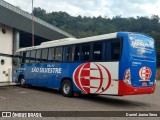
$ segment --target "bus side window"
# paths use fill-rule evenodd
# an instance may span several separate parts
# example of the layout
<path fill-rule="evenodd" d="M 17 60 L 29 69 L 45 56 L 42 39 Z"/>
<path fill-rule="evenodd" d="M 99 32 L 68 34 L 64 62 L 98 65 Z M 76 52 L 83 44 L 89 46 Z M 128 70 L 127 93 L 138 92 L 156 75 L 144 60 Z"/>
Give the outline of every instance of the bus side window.
<path fill-rule="evenodd" d="M 36 53 L 34 49 L 32 52 L 31 50 L 30 62 L 30 63 L 34 63 L 35 61 L 35 53 Z"/>
<path fill-rule="evenodd" d="M 19 57 L 20 63 L 21 64 L 22 63 L 23 53 L 24 52 L 21 52 Z"/>
<path fill-rule="evenodd" d="M 39 63 L 41 60 L 41 50 L 40 49 L 36 51 L 36 63 Z"/>
<path fill-rule="evenodd" d="M 21 53 L 22 52 L 18 52 L 17 54 L 16 52 L 15 58 L 18 58 L 20 62 L 22 58 Z"/>
<path fill-rule="evenodd" d="M 21 53 L 19 52 L 17 52 L 14 57 L 17 58 L 19 58 Z"/>
<path fill-rule="evenodd" d="M 80 59 L 80 47 L 78 45 L 74 45 L 72 49 L 72 58 L 73 60 L 71 61 L 79 61 Z"/>
<path fill-rule="evenodd" d="M 121 50 L 120 45 L 120 41 L 115 41 L 111 42 L 111 61 L 116 61 L 120 59 Z"/>
<path fill-rule="evenodd" d="M 22 62 L 20 63 L 24 64 L 25 62 L 26 56 L 26 52 L 22 52 Z"/>
<path fill-rule="evenodd" d="M 54 56 L 55 52 L 54 54 L 55 49 L 54 51 L 55 48 L 49 48 L 48 58 L 48 62 L 53 62 L 54 60 Z"/>
<path fill-rule="evenodd" d="M 27 50 L 26 55 L 25 63 L 29 63 L 30 57 L 30 51 L 28 51 Z"/>
<path fill-rule="evenodd" d="M 62 61 L 62 49 L 63 51 L 62 47 L 56 47 L 55 50 L 55 61 L 59 61 L 57 62 Z"/>
<path fill-rule="evenodd" d="M 16 66 L 19 64 L 21 64 L 22 58 L 22 52 L 17 52 L 14 57 L 13 61 L 13 65 Z"/>
<path fill-rule="evenodd" d="M 102 57 L 103 53 L 102 55 L 103 48 L 103 44 L 102 43 L 104 42 L 94 42 L 93 45 L 93 61 L 102 61 Z"/>
<path fill-rule="evenodd" d="M 71 45 L 69 46 L 65 46 L 63 52 L 63 61 L 71 61 L 72 59 L 72 46 Z"/>
<path fill-rule="evenodd" d="M 42 51 L 41 62 L 47 62 L 48 53 L 48 49 L 42 49 Z"/>
<path fill-rule="evenodd" d="M 82 44 L 81 47 L 81 53 L 80 56 L 81 54 L 80 59 L 82 61 L 89 61 L 90 59 L 90 43 L 85 43 L 87 44 Z"/>

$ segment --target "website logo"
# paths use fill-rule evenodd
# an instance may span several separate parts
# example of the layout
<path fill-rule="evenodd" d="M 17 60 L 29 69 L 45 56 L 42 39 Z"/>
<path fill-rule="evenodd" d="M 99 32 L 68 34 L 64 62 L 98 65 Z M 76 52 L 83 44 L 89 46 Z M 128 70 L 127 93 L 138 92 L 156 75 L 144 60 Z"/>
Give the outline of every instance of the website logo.
<path fill-rule="evenodd" d="M 11 114 L 11 112 L 2 112 L 2 117 L 12 117 Z"/>

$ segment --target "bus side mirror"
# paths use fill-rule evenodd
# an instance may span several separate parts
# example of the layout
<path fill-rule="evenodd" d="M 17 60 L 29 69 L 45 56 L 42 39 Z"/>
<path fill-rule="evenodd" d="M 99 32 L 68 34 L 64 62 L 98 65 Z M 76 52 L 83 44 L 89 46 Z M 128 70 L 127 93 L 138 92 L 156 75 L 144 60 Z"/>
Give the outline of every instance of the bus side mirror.
<path fill-rule="evenodd" d="M 14 66 L 18 66 L 20 63 L 19 58 L 14 58 L 12 62 Z"/>

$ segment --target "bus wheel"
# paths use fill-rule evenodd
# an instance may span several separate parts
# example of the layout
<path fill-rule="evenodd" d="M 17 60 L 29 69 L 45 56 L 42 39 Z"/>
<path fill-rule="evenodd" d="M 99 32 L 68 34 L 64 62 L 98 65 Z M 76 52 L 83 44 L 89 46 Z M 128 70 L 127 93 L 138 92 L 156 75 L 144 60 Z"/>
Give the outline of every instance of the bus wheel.
<path fill-rule="evenodd" d="M 26 79 L 22 78 L 20 80 L 20 85 L 23 87 L 25 87 L 25 80 Z"/>
<path fill-rule="evenodd" d="M 63 81 L 61 87 L 61 89 L 63 96 L 68 97 L 74 96 L 73 95 L 73 91 L 72 84 L 71 80 L 66 79 L 66 80 Z"/>

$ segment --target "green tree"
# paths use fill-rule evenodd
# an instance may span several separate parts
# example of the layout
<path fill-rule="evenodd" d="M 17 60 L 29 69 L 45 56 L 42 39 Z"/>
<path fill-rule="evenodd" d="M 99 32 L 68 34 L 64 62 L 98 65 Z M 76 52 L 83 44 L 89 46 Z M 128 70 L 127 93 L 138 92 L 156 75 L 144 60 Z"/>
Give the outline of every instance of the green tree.
<path fill-rule="evenodd" d="M 112 18 L 107 18 L 109 17 L 102 18 L 101 16 L 97 17 L 92 17 L 94 18 L 83 16 L 85 17 L 80 16 L 80 15 L 76 17 L 70 16 L 68 13 L 64 12 L 57 12 L 47 13 L 45 10 L 38 7 L 39 8 L 34 8 L 34 12 L 33 10 L 34 15 L 50 23 L 51 24 L 56 26 L 73 35 L 78 38 L 91 36 L 96 35 L 105 34 L 114 32 L 123 31 L 138 32 L 150 35 L 155 39 L 155 41 L 157 49 L 157 54 L 160 56 L 160 19 L 158 15 L 152 15 L 150 18 L 146 16 L 141 16 L 143 17 L 137 16 L 135 19 L 134 17 L 124 18 L 120 16 L 116 16 Z M 159 63 L 160 61 L 160 57 L 159 57 L 158 58 Z"/>

